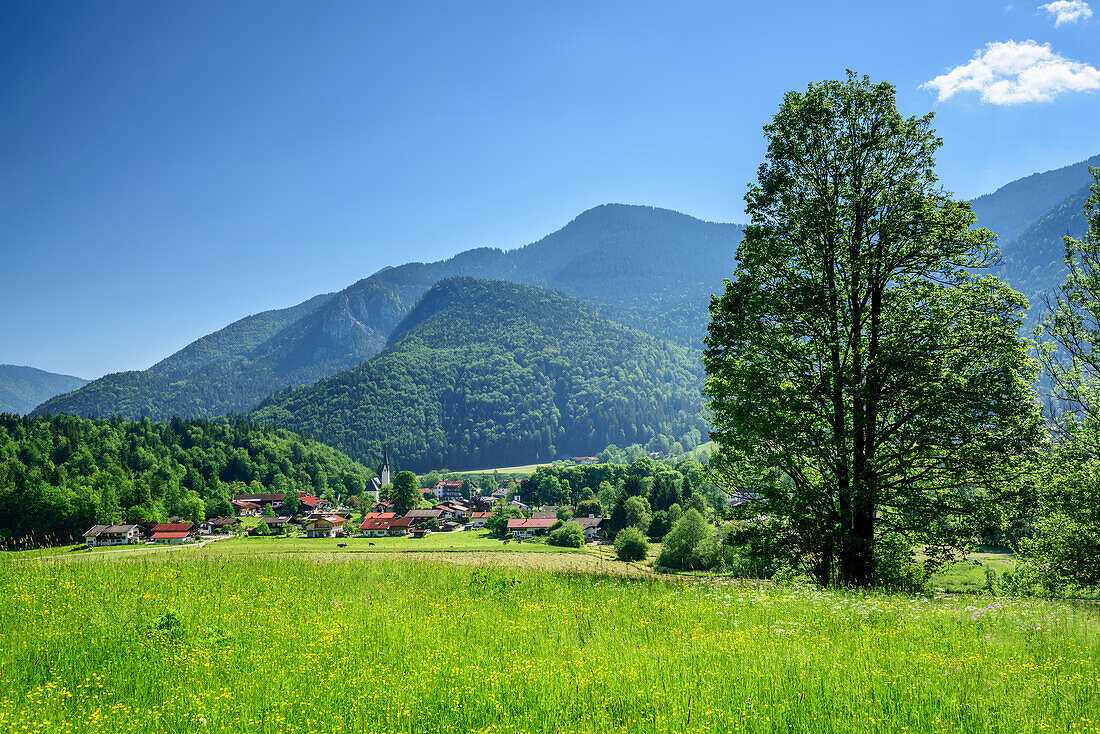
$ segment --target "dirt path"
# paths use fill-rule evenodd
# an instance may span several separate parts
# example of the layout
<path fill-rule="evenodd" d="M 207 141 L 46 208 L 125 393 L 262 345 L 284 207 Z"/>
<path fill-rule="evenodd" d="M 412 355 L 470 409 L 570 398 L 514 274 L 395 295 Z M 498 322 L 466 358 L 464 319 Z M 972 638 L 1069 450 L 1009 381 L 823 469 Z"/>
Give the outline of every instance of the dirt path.
<path fill-rule="evenodd" d="M 232 536 L 224 535 L 222 536 L 208 536 L 195 543 L 181 544 L 166 544 L 162 545 L 146 544 L 136 545 L 132 547 L 125 547 L 114 550 L 90 551 L 86 552 L 78 551 L 71 551 L 67 554 L 41 556 L 19 559 L 14 559 L 22 562 L 45 560 L 73 560 L 102 555 L 115 556 L 125 553 L 139 552 L 144 553 L 152 553 L 184 549 L 196 549 L 201 548 L 209 544 Z"/>

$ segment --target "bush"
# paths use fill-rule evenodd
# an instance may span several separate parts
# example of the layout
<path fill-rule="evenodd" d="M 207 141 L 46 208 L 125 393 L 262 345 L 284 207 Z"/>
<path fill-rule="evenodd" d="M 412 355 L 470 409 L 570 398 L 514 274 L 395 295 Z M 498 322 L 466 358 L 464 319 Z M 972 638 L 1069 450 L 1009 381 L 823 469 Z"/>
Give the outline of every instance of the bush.
<path fill-rule="evenodd" d="M 675 523 L 662 542 L 662 550 L 657 560 L 657 565 L 680 570 L 708 570 L 713 567 L 717 554 L 717 546 L 714 529 L 696 509 L 692 508 L 687 511 L 682 518 Z"/>
<path fill-rule="evenodd" d="M 645 559 L 649 548 L 648 542 L 644 534 L 636 527 L 631 526 L 623 529 L 617 535 L 614 543 L 618 560 L 627 561 L 640 561 Z"/>
<path fill-rule="evenodd" d="M 548 544 L 556 546 L 578 548 L 583 547 L 585 543 L 585 537 L 582 529 L 576 522 L 570 522 L 565 524 L 561 527 L 551 532 L 548 539 Z"/>

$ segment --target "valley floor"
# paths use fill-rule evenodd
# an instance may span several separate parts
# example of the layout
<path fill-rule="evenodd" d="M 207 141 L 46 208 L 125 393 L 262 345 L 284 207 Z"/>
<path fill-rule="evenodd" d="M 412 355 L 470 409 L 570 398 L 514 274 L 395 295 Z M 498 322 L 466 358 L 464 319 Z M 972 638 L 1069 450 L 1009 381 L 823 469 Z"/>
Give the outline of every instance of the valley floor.
<path fill-rule="evenodd" d="M 1073 732 L 1100 731 L 1100 612 L 1094 606 L 984 598 L 931 599 L 778 588 L 726 580 L 692 583 L 603 575 L 597 554 L 440 549 L 398 553 L 351 549 L 330 553 L 294 540 L 269 553 L 237 552 L 239 541 L 219 541 L 201 549 L 106 555 L 85 564 L 0 557 L 0 678 L 0 730 L 15 732 L 710 732 Z"/>

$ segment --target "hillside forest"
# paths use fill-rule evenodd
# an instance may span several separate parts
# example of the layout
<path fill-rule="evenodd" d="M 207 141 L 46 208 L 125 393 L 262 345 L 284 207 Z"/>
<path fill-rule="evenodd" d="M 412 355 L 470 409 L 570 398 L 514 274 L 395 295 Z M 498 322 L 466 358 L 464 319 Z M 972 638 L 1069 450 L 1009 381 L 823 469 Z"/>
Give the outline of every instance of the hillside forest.
<path fill-rule="evenodd" d="M 362 492 L 375 473 L 336 450 L 287 432 L 238 422 L 231 424 L 175 419 L 165 423 L 111 421 L 64 416 L 33 418 L 0 414 L 0 530 L 4 538 L 32 544 L 64 541 L 77 536 L 95 523 L 163 522 L 176 515 L 199 523 L 206 517 L 232 516 L 231 498 L 234 493 L 295 492 L 302 494 L 349 496 Z"/>

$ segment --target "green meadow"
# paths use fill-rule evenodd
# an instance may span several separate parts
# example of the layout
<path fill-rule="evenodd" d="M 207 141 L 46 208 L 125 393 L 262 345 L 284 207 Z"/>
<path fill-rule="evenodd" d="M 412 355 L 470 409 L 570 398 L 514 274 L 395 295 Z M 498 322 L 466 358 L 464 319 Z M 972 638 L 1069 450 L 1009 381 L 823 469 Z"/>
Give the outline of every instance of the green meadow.
<path fill-rule="evenodd" d="M 0 681 L 0 731 L 11 732 L 693 732 L 1085 732 L 1099 729 L 1100 611 L 1093 605 L 966 597 L 934 598 L 836 592 L 722 580 L 639 578 L 510 567 L 493 558 L 555 558 L 523 553 L 341 553 L 233 554 L 217 543 L 204 549 L 138 556 L 108 555 L 93 563 L 0 559 Z M 470 566 L 443 561 L 456 555 L 475 560 Z"/>

